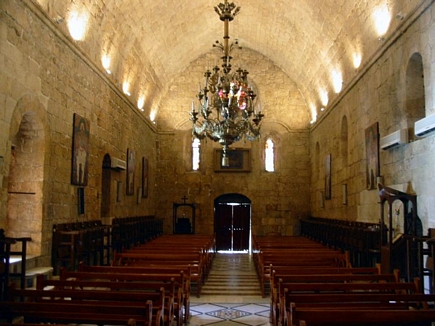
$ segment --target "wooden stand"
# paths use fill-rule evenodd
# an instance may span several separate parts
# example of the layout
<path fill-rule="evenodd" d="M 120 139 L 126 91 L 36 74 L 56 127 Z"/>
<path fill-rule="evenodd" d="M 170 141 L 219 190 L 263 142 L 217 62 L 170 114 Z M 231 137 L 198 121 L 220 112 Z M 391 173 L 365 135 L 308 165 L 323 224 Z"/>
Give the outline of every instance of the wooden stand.
<path fill-rule="evenodd" d="M 195 234 L 195 219 L 196 203 L 186 203 L 187 197 L 185 196 L 181 199 L 183 199 L 183 203 L 173 203 L 173 234 Z"/>
<path fill-rule="evenodd" d="M 418 230 L 419 222 L 417 215 L 417 199 L 416 195 L 405 193 L 379 184 L 378 186 L 380 199 L 381 212 L 380 227 L 387 232 L 381 232 L 381 251 L 382 273 L 391 273 L 394 268 L 402 269 L 404 273 L 407 272 L 407 277 L 411 279 L 410 266 L 409 262 L 400 263 L 400 257 L 405 257 L 410 248 L 407 248 L 404 238 L 408 236 L 417 236 L 422 230 Z M 393 203 L 397 200 L 401 201 L 403 205 L 405 218 L 404 223 L 404 233 L 400 236 L 393 237 Z M 386 220 L 385 216 L 384 205 L 388 203 L 388 216 Z M 410 213 L 411 214 L 409 222 L 406 220 Z M 407 266 L 406 270 L 403 270 L 402 266 Z"/>

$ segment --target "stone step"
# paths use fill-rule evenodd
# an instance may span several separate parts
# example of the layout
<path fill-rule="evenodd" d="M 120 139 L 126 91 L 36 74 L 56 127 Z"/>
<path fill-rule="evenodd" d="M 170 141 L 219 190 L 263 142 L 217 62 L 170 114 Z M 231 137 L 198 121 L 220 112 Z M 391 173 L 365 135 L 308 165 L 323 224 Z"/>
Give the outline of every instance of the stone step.
<path fill-rule="evenodd" d="M 208 290 L 208 289 L 225 291 L 227 290 L 242 291 L 246 291 L 244 290 L 251 291 L 257 291 L 260 289 L 256 286 L 242 286 L 240 285 L 236 286 L 229 284 L 221 284 L 217 285 L 213 284 L 214 285 L 208 285 L 202 289 L 204 290 Z"/>
<path fill-rule="evenodd" d="M 231 280 L 235 280 L 243 282 L 244 281 L 250 281 L 250 282 L 254 281 L 258 281 L 258 278 L 253 276 L 254 277 L 244 276 L 233 276 L 233 275 L 230 277 L 222 275 L 223 276 L 216 276 L 212 275 L 207 278 L 207 282 L 214 281 Z"/>
<path fill-rule="evenodd" d="M 235 290 L 225 289 L 223 290 L 203 289 L 201 293 L 201 295 L 224 295 L 229 296 L 227 295 L 247 296 L 261 296 L 261 293 L 258 289 L 257 291 L 253 290 Z"/>
<path fill-rule="evenodd" d="M 218 254 L 213 262 L 212 268 L 205 284 L 202 289 L 201 295 L 220 296 L 251 296 L 256 297 L 261 296 L 260 284 L 253 264 L 253 260 L 246 254 L 238 255 L 226 255 Z"/>
<path fill-rule="evenodd" d="M 206 286 L 210 284 L 224 284 L 222 283 L 229 284 L 241 284 L 245 285 L 249 284 L 254 286 L 258 286 L 259 284 L 260 283 L 256 280 L 246 280 L 228 279 L 222 279 L 218 280 L 209 280 L 206 282 Z"/>

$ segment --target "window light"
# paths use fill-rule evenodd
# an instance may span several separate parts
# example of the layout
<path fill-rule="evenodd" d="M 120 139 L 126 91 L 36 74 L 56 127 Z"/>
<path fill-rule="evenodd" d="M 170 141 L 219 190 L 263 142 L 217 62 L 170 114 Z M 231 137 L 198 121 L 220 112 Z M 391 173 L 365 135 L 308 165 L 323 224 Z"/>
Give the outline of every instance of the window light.
<path fill-rule="evenodd" d="M 274 143 L 272 139 L 268 139 L 265 144 L 265 168 L 267 172 L 274 172 L 274 155 L 275 157 L 274 148 Z"/>
<path fill-rule="evenodd" d="M 196 138 L 192 141 L 192 170 L 196 171 L 199 170 L 200 158 L 200 140 Z"/>

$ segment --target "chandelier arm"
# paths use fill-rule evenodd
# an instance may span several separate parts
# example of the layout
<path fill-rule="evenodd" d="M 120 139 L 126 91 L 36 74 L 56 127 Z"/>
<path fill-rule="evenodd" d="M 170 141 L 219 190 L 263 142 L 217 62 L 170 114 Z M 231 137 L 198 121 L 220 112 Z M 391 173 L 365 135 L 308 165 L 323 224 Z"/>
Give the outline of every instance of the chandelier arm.
<path fill-rule="evenodd" d="M 193 124 L 192 135 L 199 139 L 208 138 L 222 145 L 225 153 L 229 146 L 243 138 L 252 141 L 260 137 L 260 123 L 264 115 L 254 110 L 256 95 L 252 87 L 248 85 L 248 71 L 240 68 L 231 74 L 231 52 L 238 44 L 238 40 L 230 44 L 229 24 L 240 11 L 240 7 L 225 0 L 225 3 L 221 3 L 214 8 L 224 25 L 224 34 L 222 42 L 216 41 L 212 46 L 219 48 L 223 53 L 221 57 L 222 61 L 221 69 L 216 65 L 211 70 L 207 69 L 204 75 L 204 87 L 199 89 L 197 97 L 199 101 L 198 112 L 196 112 L 193 103 L 190 118 Z"/>

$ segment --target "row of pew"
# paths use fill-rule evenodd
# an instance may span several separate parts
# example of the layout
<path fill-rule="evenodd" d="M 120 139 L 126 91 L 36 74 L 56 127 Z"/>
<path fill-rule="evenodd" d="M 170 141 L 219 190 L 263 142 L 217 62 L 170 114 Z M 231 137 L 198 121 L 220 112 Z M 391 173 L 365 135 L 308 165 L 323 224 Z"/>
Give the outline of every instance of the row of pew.
<path fill-rule="evenodd" d="M 202 286 L 205 282 L 210 270 L 216 249 L 216 245 L 214 236 L 206 235 L 164 235 L 146 243 L 129 249 L 125 249 L 121 252 L 115 252 L 112 266 L 134 267 L 137 266 L 143 267 L 148 265 L 161 267 L 166 265 L 169 260 L 172 266 L 183 267 L 188 266 L 188 270 L 190 274 L 191 284 L 195 288 L 197 297 L 200 297 Z"/>
<path fill-rule="evenodd" d="M 382 274 L 380 266 L 366 267 L 352 267 L 348 254 L 327 247 L 305 237 L 281 237 L 253 236 L 253 242 L 255 263 L 264 294 L 270 294 L 270 312 L 271 324 L 275 326 L 350 325 L 430 325 L 435 319 L 435 311 L 433 307 L 434 295 L 421 293 L 418 277 L 412 282 L 402 282 L 398 269 L 390 274 Z"/>
<path fill-rule="evenodd" d="M 386 239 L 387 227 L 381 228 L 379 223 L 375 223 L 352 221 L 337 219 L 321 218 L 311 217 L 300 220 L 301 226 L 301 234 L 304 236 L 321 243 L 326 246 L 349 252 L 349 257 L 353 266 L 370 267 L 376 263 L 380 263 L 381 232 L 383 232 L 383 239 Z"/>
<path fill-rule="evenodd" d="M 120 251 L 124 248 L 131 248 L 139 244 L 143 244 L 152 239 L 163 234 L 163 220 L 155 218 L 154 216 L 133 216 L 135 217 L 114 218 L 109 225 L 102 224 L 102 220 L 95 220 L 79 222 L 53 224 L 52 243 L 52 265 L 54 269 L 54 274 L 58 274 L 61 267 L 66 267 L 71 270 L 76 270 L 78 266 L 79 262 L 83 261 L 91 265 L 109 265 L 113 257 L 113 251 Z"/>
<path fill-rule="evenodd" d="M 11 323 L 20 315 L 26 323 L 63 323 L 109 325 L 182 325 L 188 323 L 190 316 L 190 302 L 191 284 L 195 284 L 199 297 L 201 285 L 210 269 L 214 251 L 214 238 L 210 236 L 188 235 L 164 235 L 116 254 L 110 266 L 92 265 L 81 262 L 77 271 L 61 268 L 58 278 L 48 279 L 39 274 L 36 283 L 36 289 L 19 289 L 12 287 L 9 292 L 8 301 L 0 302 L 0 315 Z"/>

